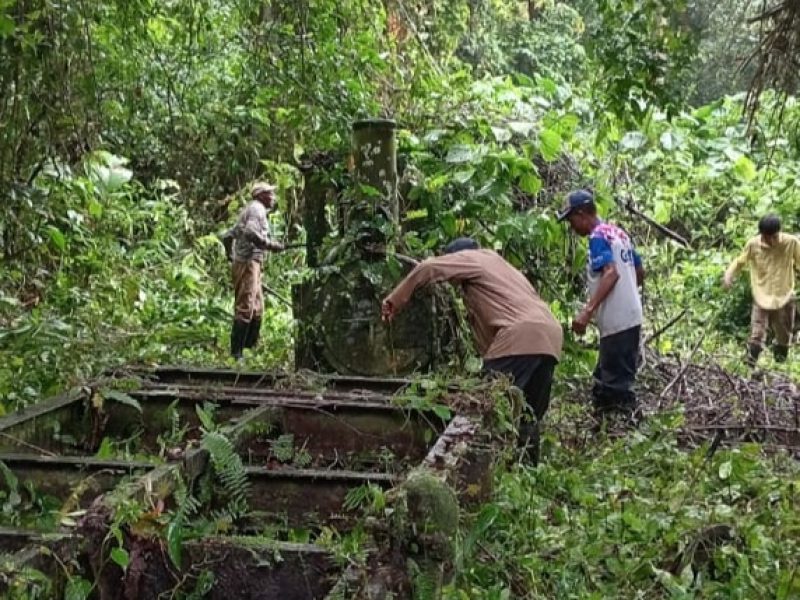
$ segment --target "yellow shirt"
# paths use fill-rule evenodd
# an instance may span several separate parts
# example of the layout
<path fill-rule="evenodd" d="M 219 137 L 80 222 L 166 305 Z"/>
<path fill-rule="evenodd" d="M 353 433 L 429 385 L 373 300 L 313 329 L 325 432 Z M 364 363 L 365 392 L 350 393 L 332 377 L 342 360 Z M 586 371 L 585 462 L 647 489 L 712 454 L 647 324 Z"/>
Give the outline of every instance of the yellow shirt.
<path fill-rule="evenodd" d="M 766 310 L 773 310 L 781 308 L 794 298 L 795 270 L 800 270 L 800 241 L 797 237 L 779 232 L 778 242 L 773 247 L 764 244 L 760 235 L 749 240 L 742 253 L 728 268 L 728 273 L 731 278 L 745 266 L 749 266 L 752 292 L 755 304 Z"/>

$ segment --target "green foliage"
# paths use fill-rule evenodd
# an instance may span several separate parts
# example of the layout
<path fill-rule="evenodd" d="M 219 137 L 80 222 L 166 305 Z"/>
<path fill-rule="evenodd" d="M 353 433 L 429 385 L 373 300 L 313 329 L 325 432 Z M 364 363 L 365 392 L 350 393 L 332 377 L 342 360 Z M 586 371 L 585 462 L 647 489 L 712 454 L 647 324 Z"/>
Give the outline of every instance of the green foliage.
<path fill-rule="evenodd" d="M 220 484 L 221 492 L 227 500 L 224 508 L 216 510 L 211 517 L 218 521 L 235 521 L 247 512 L 247 497 L 249 490 L 249 484 L 242 460 L 229 439 L 221 433 L 214 431 L 206 431 L 203 436 L 202 447 L 209 452 L 210 460 L 214 473 Z"/>
<path fill-rule="evenodd" d="M 686 101 L 686 72 L 696 47 L 696 39 L 686 23 L 686 1 L 647 0 L 643 2 L 631 0 L 601 0 L 598 4 L 599 23 L 596 30 L 590 32 L 589 53 L 599 68 L 595 85 L 595 93 L 602 110 L 613 113 L 629 123 L 634 123 L 645 116 L 651 108 L 661 108 L 673 115 Z"/>
<path fill-rule="evenodd" d="M 345 498 L 343 506 L 345 510 L 352 511 L 361 509 L 365 509 L 373 514 L 382 514 L 386 504 L 386 495 L 381 487 L 371 483 L 366 484 L 349 490 Z"/>
<path fill-rule="evenodd" d="M 4 560 L 0 566 L 0 571 L 5 572 L 12 576 L 5 597 L 9 600 L 48 600 L 53 597 L 53 582 L 49 577 L 39 570 L 33 568 L 27 567 L 18 570 L 10 563 Z M 0 555 L 0 559 L 7 559 L 9 555 Z"/>
<path fill-rule="evenodd" d="M 312 459 L 310 454 L 304 446 L 299 448 L 295 446 L 294 434 L 282 434 L 271 442 L 271 450 L 272 454 L 279 462 L 286 463 L 290 463 L 299 468 L 305 468 L 311 463 Z"/>
<path fill-rule="evenodd" d="M 171 560 L 176 567 L 180 568 L 182 563 L 182 546 L 188 519 L 194 515 L 200 507 L 200 502 L 187 491 L 185 484 L 181 481 L 174 495 L 177 507 L 174 513 L 169 520 L 165 534 L 168 554 Z"/>
<path fill-rule="evenodd" d="M 617 440 L 596 440 L 573 451 L 557 444 L 538 469 L 520 468 L 499 478 L 496 499 L 481 510 L 461 545 L 462 576 L 444 597 L 497 598 L 527 590 L 528 597 L 636 597 L 647 590 L 654 597 L 668 596 L 746 598 L 773 594 L 776 584 L 787 590 L 796 585 L 798 539 L 791 533 L 799 524 L 794 507 L 799 470 L 791 459 L 764 456 L 756 444 L 719 452 L 709 460 L 706 447 L 690 453 L 678 447 L 674 430 L 681 416 L 666 416 L 648 423 L 646 429 Z M 728 525 L 724 535 L 710 535 Z"/>
<path fill-rule="evenodd" d="M 564 2 L 536 2 L 539 6 L 533 18 L 526 18 L 517 11 L 490 6 L 497 3 L 481 2 L 473 13 L 471 30 L 464 35 L 458 52 L 459 58 L 472 65 L 479 74 L 520 74 L 530 77 L 541 75 L 561 81 L 573 82 L 583 75 L 586 64 L 586 53 L 581 42 L 584 26 L 582 18 L 577 11 Z"/>
<path fill-rule="evenodd" d="M 29 527 L 44 531 L 54 530 L 58 524 L 58 518 L 61 502 L 56 498 L 36 489 L 30 480 L 21 484 L 18 477 L 4 462 L 0 461 L 0 512 L 0 523 L 6 526 L 17 527 Z"/>
<path fill-rule="evenodd" d="M 6 408 L 21 407 L 63 390 L 65 384 L 99 375 L 103 369 L 131 362 L 219 362 L 224 360 L 226 339 L 230 321 L 228 267 L 220 245 L 213 236 L 197 236 L 196 224 L 169 186 L 164 190 L 147 190 L 133 180 L 112 191 L 95 178 L 99 169 L 111 170 L 120 159 L 103 155 L 88 156 L 80 170 L 44 173 L 36 179 L 36 193 L 47 199 L 25 229 L 25 252 L 0 265 L 0 400 Z M 284 306 L 267 300 L 267 317 L 273 325 L 264 329 L 262 348 L 270 348 L 260 360 L 279 362 L 287 360 L 289 350 L 282 345 L 292 323 Z M 290 270 L 295 257 L 281 256 L 274 264 L 283 274 Z M 61 237 L 52 237 L 55 226 Z M 54 241 L 63 240 L 63 250 Z"/>
<path fill-rule="evenodd" d="M 64 600 L 87 600 L 90 596 L 93 586 L 91 582 L 79 577 L 72 577 L 68 580 L 64 594 Z"/>
<path fill-rule="evenodd" d="M 216 235 L 243 205 L 248 181 L 263 176 L 279 183 L 281 221 L 272 222 L 279 236 L 302 237 L 300 158 L 316 151 L 345 154 L 351 119 L 379 115 L 399 119 L 403 234 L 397 250 L 421 257 L 435 252 L 455 235 L 473 235 L 524 271 L 565 326 L 582 300 L 585 245 L 555 221 L 553 211 L 571 187 L 591 185 L 603 214 L 631 229 L 649 267 L 646 328 L 653 330 L 686 306 L 687 317 L 657 341 L 661 352 L 677 352 L 705 332 L 707 345 L 727 353 L 745 336 L 750 297 L 743 279 L 730 294 L 719 287 L 722 271 L 768 209 L 783 215 L 786 230 L 800 230 L 799 136 L 763 117 L 748 129 L 742 121 L 742 101 L 716 93 L 742 86 L 729 67 L 752 43 L 736 2 L 706 3 L 619 0 L 521 3 L 508 0 L 431 0 L 256 2 L 187 2 L 0 0 L 0 208 L 0 400 L 4 411 L 16 410 L 122 364 L 180 363 L 224 364 L 231 307 L 229 269 Z M 720 453 L 712 459 L 678 449 L 671 421 L 621 440 L 602 440 L 577 452 L 549 439 L 550 456 L 539 470 L 518 469 L 500 478 L 495 500 L 479 512 L 460 543 L 460 578 L 447 592 L 452 598 L 563 597 L 789 597 L 797 596 L 796 467 L 759 456 L 754 447 Z M 159 520 L 170 559 L 178 566 L 185 537 L 224 529 L 248 510 L 245 467 L 207 405 L 196 409 L 213 470 L 208 489 L 178 490 L 175 510 Z M 22 485 L 2 464 L 2 522 L 14 525 L 52 521 L 59 505 Z M 268 299 L 261 347 L 247 367 L 289 365 L 293 322 L 288 308 Z M 147 508 L 132 502 L 119 505 L 105 547 L 105 558 L 127 568 L 126 529 L 141 520 Z M 445 379 L 432 377 L 401 396 L 402 405 L 448 420 L 454 410 L 440 401 Z M 344 563 L 366 561 L 366 534 L 359 529 L 345 535 L 324 528 L 318 539 Z M 284 295 L 303 274 L 302 256 L 273 256 L 264 278 Z M 666 243 L 623 209 L 629 199 L 652 218 L 689 239 L 691 251 Z M 560 372 L 590 377 L 593 351 L 568 335 Z M 10 597 L 49 597 L 53 587 L 40 572 L 18 574 Z M 272 453 L 281 462 L 308 467 L 312 456 L 286 434 L 273 442 Z M 384 511 L 384 491 L 369 485 L 350 492 L 346 507 Z M 162 449 L 174 447 L 187 431 L 173 405 L 166 412 Z M 767 93 L 761 103 L 791 124 L 800 119 L 797 101 L 778 102 Z M 697 535 L 721 524 L 735 533 L 699 560 L 705 545 Z M 400 270 L 392 259 L 386 268 L 363 267 L 364 275 L 381 291 Z M 199 517 L 200 502 L 215 485 L 223 502 L 210 519 Z M 99 388 L 101 397 L 141 409 L 123 388 Z M 354 188 L 343 163 L 330 174 L 347 198 Z M 512 402 L 498 402 L 493 415 L 510 431 Z M 417 590 L 424 596 L 434 578 L 417 563 Z M 342 253 L 353 252 L 351 236 L 327 240 Z M 214 582 L 205 571 L 191 593 L 201 596 Z M 103 439 L 98 456 L 130 450 Z M 67 594 L 86 595 L 86 581 L 73 579 Z M 689 97 L 710 102 L 689 110 Z M 293 539 L 310 540 L 308 532 L 291 532 Z"/>

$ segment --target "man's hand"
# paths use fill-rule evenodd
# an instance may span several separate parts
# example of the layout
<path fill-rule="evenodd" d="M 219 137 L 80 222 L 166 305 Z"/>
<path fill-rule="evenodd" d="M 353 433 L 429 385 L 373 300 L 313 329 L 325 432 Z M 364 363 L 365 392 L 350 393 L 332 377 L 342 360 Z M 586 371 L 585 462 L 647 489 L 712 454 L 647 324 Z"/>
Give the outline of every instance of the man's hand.
<path fill-rule="evenodd" d="M 394 318 L 396 314 L 395 307 L 388 299 L 384 299 L 382 303 L 381 310 L 381 317 L 384 322 L 391 322 Z"/>
<path fill-rule="evenodd" d="M 723 283 L 722 281 L 723 288 L 727 290 L 731 288 L 733 283 L 733 279 L 732 275 L 728 272 L 726 272 L 723 277 Z"/>
<path fill-rule="evenodd" d="M 585 333 L 591 319 L 592 315 L 590 311 L 586 307 L 577 314 L 572 323 L 572 331 L 577 334 L 581 335 Z"/>

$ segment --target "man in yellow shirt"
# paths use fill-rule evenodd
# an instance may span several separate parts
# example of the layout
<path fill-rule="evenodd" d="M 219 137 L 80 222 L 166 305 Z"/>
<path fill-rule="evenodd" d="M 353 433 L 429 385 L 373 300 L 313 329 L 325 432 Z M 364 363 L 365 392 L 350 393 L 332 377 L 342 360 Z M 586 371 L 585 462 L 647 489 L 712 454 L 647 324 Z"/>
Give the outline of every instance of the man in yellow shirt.
<path fill-rule="evenodd" d="M 797 237 L 781 232 L 781 220 L 775 215 L 766 215 L 759 222 L 759 235 L 749 240 L 740 256 L 726 269 L 723 284 L 726 289 L 730 288 L 737 273 L 745 266 L 749 267 L 753 301 L 751 316 L 751 334 L 748 344 L 748 365 L 754 366 L 766 342 L 768 328 L 772 328 L 775 339 L 774 355 L 777 362 L 784 362 L 787 358 L 794 325 L 795 312 L 794 291 L 796 270 L 800 270 L 800 241 Z"/>

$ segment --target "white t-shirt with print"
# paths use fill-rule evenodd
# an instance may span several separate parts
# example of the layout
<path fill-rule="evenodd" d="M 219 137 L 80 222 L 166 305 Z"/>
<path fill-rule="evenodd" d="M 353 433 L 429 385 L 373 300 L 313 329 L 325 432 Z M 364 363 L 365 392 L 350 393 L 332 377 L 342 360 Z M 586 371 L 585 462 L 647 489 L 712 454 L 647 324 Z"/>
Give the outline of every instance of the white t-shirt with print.
<path fill-rule="evenodd" d="M 612 290 L 597 310 L 596 321 L 602 338 L 641 325 L 643 320 L 643 311 L 637 283 L 636 268 L 642 263 L 629 236 L 620 227 L 600 221 L 589 236 L 589 253 L 587 270 L 589 294 L 593 296 L 599 285 L 603 269 L 607 264 L 614 263 L 620 276 Z"/>

